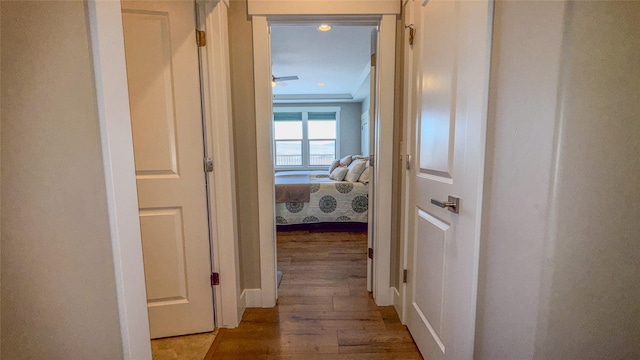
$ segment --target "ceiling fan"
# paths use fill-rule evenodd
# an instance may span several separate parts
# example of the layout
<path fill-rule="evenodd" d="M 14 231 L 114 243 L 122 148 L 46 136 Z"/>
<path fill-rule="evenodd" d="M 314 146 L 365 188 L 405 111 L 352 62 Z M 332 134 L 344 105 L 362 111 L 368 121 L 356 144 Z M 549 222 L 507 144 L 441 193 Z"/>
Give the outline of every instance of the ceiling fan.
<path fill-rule="evenodd" d="M 298 76 L 285 76 L 277 77 L 272 75 L 272 84 L 274 87 L 276 83 L 279 82 L 289 81 L 293 80 L 297 80 L 299 79 Z M 283 85 L 285 84 L 284 82 Z"/>

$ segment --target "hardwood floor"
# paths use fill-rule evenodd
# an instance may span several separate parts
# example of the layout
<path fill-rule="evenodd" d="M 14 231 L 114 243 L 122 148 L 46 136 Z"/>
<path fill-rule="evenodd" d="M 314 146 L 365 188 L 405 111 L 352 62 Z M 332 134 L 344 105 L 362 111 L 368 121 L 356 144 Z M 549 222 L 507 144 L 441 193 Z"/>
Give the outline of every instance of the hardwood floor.
<path fill-rule="evenodd" d="M 366 232 L 287 231 L 278 233 L 278 267 L 283 273 L 277 306 L 271 309 L 247 308 L 240 326 L 235 329 L 221 329 L 205 359 L 303 359 L 307 360 L 344 359 L 422 359 L 406 327 L 401 324 L 393 307 L 377 307 L 366 289 Z"/>

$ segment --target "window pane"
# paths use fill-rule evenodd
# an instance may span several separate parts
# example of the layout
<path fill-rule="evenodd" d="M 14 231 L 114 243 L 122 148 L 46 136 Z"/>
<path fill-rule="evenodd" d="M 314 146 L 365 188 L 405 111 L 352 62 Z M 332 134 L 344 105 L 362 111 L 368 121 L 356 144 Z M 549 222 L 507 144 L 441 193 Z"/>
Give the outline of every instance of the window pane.
<path fill-rule="evenodd" d="M 330 165 L 335 158 L 335 141 L 319 141 L 309 141 L 309 159 L 310 165 Z"/>
<path fill-rule="evenodd" d="M 297 140 L 303 138 L 302 133 L 302 121 L 274 121 L 275 139 L 278 140 Z"/>
<path fill-rule="evenodd" d="M 302 141 L 275 141 L 275 155 L 276 159 L 275 164 L 277 166 L 291 166 L 293 165 L 298 166 L 302 165 Z"/>
<path fill-rule="evenodd" d="M 309 139 L 336 139 L 336 121 L 327 120 L 325 121 L 321 120 L 319 121 L 308 121 L 308 135 Z"/>

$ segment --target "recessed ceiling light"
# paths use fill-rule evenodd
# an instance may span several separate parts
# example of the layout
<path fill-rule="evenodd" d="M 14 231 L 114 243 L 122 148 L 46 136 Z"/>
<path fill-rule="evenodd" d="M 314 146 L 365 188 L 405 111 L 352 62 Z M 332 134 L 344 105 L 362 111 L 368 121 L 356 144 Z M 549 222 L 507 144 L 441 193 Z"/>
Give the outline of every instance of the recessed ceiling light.
<path fill-rule="evenodd" d="M 320 82 L 319 81 L 318 86 L 325 86 L 325 83 L 324 82 Z"/>
<path fill-rule="evenodd" d="M 321 24 L 318 28 L 319 31 L 325 32 L 330 31 L 332 27 L 328 24 Z"/>

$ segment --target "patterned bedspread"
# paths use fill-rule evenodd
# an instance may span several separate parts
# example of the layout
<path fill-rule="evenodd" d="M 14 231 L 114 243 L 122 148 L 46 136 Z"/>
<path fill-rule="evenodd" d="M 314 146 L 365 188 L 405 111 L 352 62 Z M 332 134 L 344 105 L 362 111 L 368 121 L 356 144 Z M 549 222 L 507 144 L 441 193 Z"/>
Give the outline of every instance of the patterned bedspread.
<path fill-rule="evenodd" d="M 281 225 L 326 222 L 359 222 L 366 223 L 368 219 L 368 185 L 358 182 L 339 182 L 328 179 L 326 172 L 324 174 L 316 173 L 310 173 L 310 203 L 299 203 L 289 202 L 276 204 L 276 224 Z M 287 176 L 287 174 L 279 173 L 275 176 Z"/>

